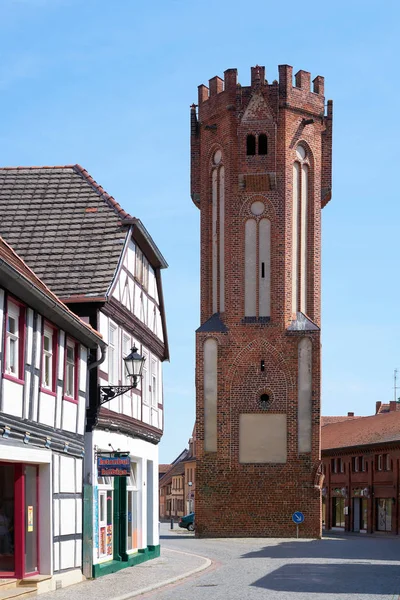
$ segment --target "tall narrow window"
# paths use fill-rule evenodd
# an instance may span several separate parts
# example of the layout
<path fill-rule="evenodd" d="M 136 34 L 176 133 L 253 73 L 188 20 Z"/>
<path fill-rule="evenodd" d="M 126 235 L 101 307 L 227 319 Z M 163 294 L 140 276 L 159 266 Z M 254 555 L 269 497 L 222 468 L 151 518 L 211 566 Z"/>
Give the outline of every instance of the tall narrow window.
<path fill-rule="evenodd" d="M 152 359 L 151 364 L 151 403 L 153 407 L 157 407 L 158 401 L 157 379 L 157 364 L 156 360 Z"/>
<path fill-rule="evenodd" d="M 259 233 L 258 237 L 259 259 L 259 317 L 270 317 L 270 255 L 271 233 L 271 222 L 267 219 L 261 219 L 259 223 Z"/>
<path fill-rule="evenodd" d="M 131 343 L 131 339 L 129 335 L 124 332 L 123 335 L 122 347 L 123 353 L 123 358 L 127 356 L 130 352 L 132 344 Z M 130 379 L 127 375 L 125 367 L 123 367 L 123 375 L 124 385 L 130 385 L 131 383 Z"/>
<path fill-rule="evenodd" d="M 65 374 L 65 394 L 70 398 L 75 398 L 76 394 L 76 351 L 75 344 L 72 340 L 67 340 L 66 349 Z"/>
<path fill-rule="evenodd" d="M 245 302 L 245 317 L 269 317 L 271 310 L 270 304 L 271 258 L 271 224 L 269 219 L 263 218 L 258 222 L 254 219 L 247 219 L 245 226 L 245 259 L 244 270 L 245 292 L 244 296 Z M 252 206 L 253 215 L 257 207 L 253 209 L 255 202 Z"/>
<path fill-rule="evenodd" d="M 212 272 L 212 284 L 211 295 L 212 313 L 224 312 L 225 276 L 225 253 L 224 240 L 225 210 L 225 171 L 222 162 L 222 152 L 218 149 L 213 156 L 213 166 L 211 176 L 211 188 L 212 212 L 211 216 L 212 222 L 211 254 Z"/>
<path fill-rule="evenodd" d="M 308 221 L 309 217 L 309 168 L 307 155 L 303 146 L 299 145 L 296 150 L 296 161 L 293 167 L 293 194 L 292 217 L 292 314 L 300 310 L 306 315 L 308 308 L 307 304 L 308 284 L 308 233 L 309 225 Z"/>
<path fill-rule="evenodd" d="M 136 478 L 137 467 L 137 463 L 131 463 L 131 471 L 130 476 L 127 480 L 127 551 L 137 550 L 138 546 L 138 500 L 137 477 Z"/>
<path fill-rule="evenodd" d="M 6 347 L 6 372 L 16 377 L 20 376 L 19 360 L 20 348 L 20 329 L 19 325 L 20 321 L 20 307 L 13 303 L 9 302 L 7 309 Z"/>
<path fill-rule="evenodd" d="M 250 219 L 246 221 L 245 228 L 245 264 L 244 268 L 245 288 L 245 317 L 252 317 L 256 316 L 257 304 L 257 223 L 255 219 Z"/>
<path fill-rule="evenodd" d="M 55 392 L 56 380 L 56 365 L 57 343 L 57 330 L 47 325 L 43 329 L 42 354 L 42 387 L 46 390 Z"/>
<path fill-rule="evenodd" d="M 260 134 L 258 138 L 258 154 L 261 155 L 266 155 L 268 152 L 268 140 L 266 134 Z"/>
<path fill-rule="evenodd" d="M 246 149 L 247 155 L 255 155 L 256 153 L 256 139 L 254 135 L 251 134 L 247 136 Z"/>
<path fill-rule="evenodd" d="M 109 384 L 114 385 L 118 383 L 117 363 L 118 349 L 118 330 L 117 326 L 110 322 L 109 327 L 109 344 L 108 351 L 109 373 Z"/>

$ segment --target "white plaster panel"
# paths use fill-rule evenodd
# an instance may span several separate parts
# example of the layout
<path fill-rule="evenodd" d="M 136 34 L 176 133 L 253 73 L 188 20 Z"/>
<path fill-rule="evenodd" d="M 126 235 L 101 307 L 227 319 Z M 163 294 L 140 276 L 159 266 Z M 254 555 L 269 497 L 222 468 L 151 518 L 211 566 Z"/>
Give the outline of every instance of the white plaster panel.
<path fill-rule="evenodd" d="M 55 423 L 55 418 L 56 398 L 53 396 L 43 392 L 39 392 L 39 422 L 49 426 L 54 427 Z"/>
<path fill-rule="evenodd" d="M 53 454 L 53 485 L 54 493 L 59 493 L 59 487 L 60 467 L 60 456 L 57 454 Z"/>
<path fill-rule="evenodd" d="M 34 366 L 39 369 L 40 368 L 41 358 L 42 343 L 41 336 L 40 332 L 42 331 L 42 319 L 41 315 L 38 314 L 37 319 L 37 330 L 38 334 L 37 334 L 35 339 L 36 345 L 35 352 L 36 350 L 35 362 Z"/>
<path fill-rule="evenodd" d="M 127 267 L 129 271 L 133 276 L 134 274 L 135 258 L 135 246 L 134 241 L 130 240 L 127 250 Z"/>
<path fill-rule="evenodd" d="M 307 234 L 308 228 L 308 165 L 302 165 L 301 186 L 301 245 L 300 249 L 301 255 L 301 278 L 300 311 L 306 314 L 307 312 L 307 268 L 308 246 Z"/>
<path fill-rule="evenodd" d="M 12 415 L 22 418 L 23 414 L 23 385 L 17 383 L 3 378 L 3 412 Z"/>
<path fill-rule="evenodd" d="M 88 351 L 85 346 L 81 345 L 80 348 L 80 357 L 79 380 L 79 390 L 85 392 L 87 384 L 87 367 Z"/>
<path fill-rule="evenodd" d="M 25 371 L 25 376 L 24 397 L 24 418 L 27 419 L 29 418 L 30 399 L 31 379 L 31 374 L 29 371 Z"/>
<path fill-rule="evenodd" d="M 72 432 L 76 432 L 76 427 L 77 411 L 78 405 L 72 402 L 64 400 L 63 402 L 62 421 L 62 429 Z"/>
<path fill-rule="evenodd" d="M 259 260 L 260 264 L 259 269 L 259 317 L 270 316 L 270 262 L 271 224 L 268 219 L 261 219 L 259 223 Z"/>
<path fill-rule="evenodd" d="M 134 307 L 134 300 L 135 286 L 134 282 L 130 277 L 128 280 L 129 305 L 129 311 L 133 313 Z"/>
<path fill-rule="evenodd" d="M 82 541 L 80 540 L 76 540 L 75 543 L 75 567 L 79 567 L 81 566 L 82 552 Z"/>
<path fill-rule="evenodd" d="M 60 535 L 69 535 L 75 533 L 76 525 L 75 513 L 76 505 L 75 507 L 76 499 L 60 499 Z"/>
<path fill-rule="evenodd" d="M 138 419 L 140 419 L 140 407 L 141 399 L 139 395 L 133 394 L 132 399 L 132 411 L 133 409 L 132 417 Z"/>
<path fill-rule="evenodd" d="M 312 343 L 309 338 L 305 338 L 299 341 L 298 352 L 298 443 L 298 453 L 304 453 L 311 452 L 312 434 Z"/>
<path fill-rule="evenodd" d="M 53 535 L 55 536 L 59 536 L 60 534 L 60 508 L 59 503 L 61 502 L 57 499 L 53 501 L 53 514 L 54 530 Z"/>
<path fill-rule="evenodd" d="M 39 405 L 40 383 L 39 376 L 35 374 L 32 375 L 33 379 L 33 395 L 31 400 L 33 404 L 33 421 L 38 421 L 39 417 Z"/>
<path fill-rule="evenodd" d="M 75 459 L 71 457 L 65 456 L 60 456 L 60 493 L 75 493 Z"/>
<path fill-rule="evenodd" d="M 293 195 L 292 204 L 293 202 L 292 211 L 292 313 L 296 313 L 298 309 L 298 301 L 297 297 L 298 283 L 298 220 L 299 206 L 298 208 L 300 193 L 299 195 L 300 173 L 300 165 L 296 162 L 293 167 Z"/>
<path fill-rule="evenodd" d="M 59 335 L 58 359 L 58 377 L 60 380 L 64 380 L 64 352 L 65 338 L 65 334 L 64 332 L 60 330 Z"/>
<path fill-rule="evenodd" d="M 149 273 L 148 292 L 150 297 L 154 298 L 155 292 L 154 293 L 155 285 L 155 275 L 154 270 L 150 265 L 149 268 Z"/>
<path fill-rule="evenodd" d="M 76 499 L 76 529 L 75 533 L 82 533 L 82 500 L 80 499 Z"/>
<path fill-rule="evenodd" d="M 0 461 L 11 462 L 21 462 L 42 464 L 51 463 L 52 454 L 50 450 L 34 448 L 29 446 L 21 447 L 10 445 L 9 441 L 4 443 L 3 444 L 0 438 Z"/>
<path fill-rule="evenodd" d="M 63 387 L 61 386 L 57 386 L 56 408 L 56 427 L 57 429 L 61 429 L 62 406 L 63 400 Z"/>
<path fill-rule="evenodd" d="M 52 554 L 51 550 L 53 542 L 53 513 L 52 490 L 52 484 L 51 463 L 39 464 L 39 509 L 40 513 L 39 515 L 40 523 L 38 540 L 39 544 L 39 560 L 42 573 L 52 573 L 53 567 Z"/>
<path fill-rule="evenodd" d="M 76 457 L 75 462 L 75 491 L 76 493 L 80 493 L 82 492 L 83 480 L 83 460 Z"/>
<path fill-rule="evenodd" d="M 256 285 L 257 279 L 256 256 L 256 230 L 257 224 L 254 218 L 246 221 L 245 228 L 245 316 L 256 316 Z"/>
<path fill-rule="evenodd" d="M 148 405 L 144 404 L 143 403 L 143 408 L 142 421 L 148 424 L 150 424 L 150 408 Z"/>
<path fill-rule="evenodd" d="M 141 311 L 141 290 L 137 283 L 135 281 L 134 287 L 135 285 L 134 300 L 134 315 L 138 318 L 140 319 Z"/>
<path fill-rule="evenodd" d="M 148 326 L 151 330 L 151 331 L 155 332 L 155 306 L 153 302 L 149 300 L 148 307 Z"/>
<path fill-rule="evenodd" d="M 32 309 L 28 308 L 26 312 L 26 363 L 30 366 L 32 363 L 33 339 L 33 317 L 34 313 Z"/>
<path fill-rule="evenodd" d="M 239 463 L 286 463 L 287 459 L 287 429 L 286 414 L 256 414 L 240 414 L 239 419 Z"/>
<path fill-rule="evenodd" d="M 60 568 L 63 569 L 71 568 L 75 566 L 75 540 L 71 540 L 67 541 L 61 542 L 61 563 Z"/>
<path fill-rule="evenodd" d="M 77 407 L 78 412 L 78 416 L 77 433 L 83 435 L 84 433 L 85 424 L 86 404 L 85 400 L 83 398 L 79 398 L 79 403 Z"/>
<path fill-rule="evenodd" d="M 218 346 L 215 339 L 209 338 L 204 343 L 204 450 L 210 452 L 217 451 L 217 391 L 218 387 L 217 372 Z"/>
<path fill-rule="evenodd" d="M 103 337 L 104 342 L 108 345 L 108 317 L 105 315 L 100 311 L 99 316 L 99 331 Z M 104 370 L 106 361 L 101 365 L 101 369 Z"/>
<path fill-rule="evenodd" d="M 132 416 L 132 407 L 131 396 L 128 394 L 126 394 L 122 396 L 122 410 L 123 414 L 130 416 Z"/>
<path fill-rule="evenodd" d="M 225 176 L 224 167 L 221 165 L 219 172 L 219 192 L 220 196 L 219 201 L 219 250 L 220 276 L 220 296 L 219 311 L 224 313 L 225 307 L 225 247 L 224 243 L 225 241 L 224 237 L 225 213 Z"/>
<path fill-rule="evenodd" d="M 162 341 L 164 341 L 162 325 L 161 314 L 158 308 L 156 311 L 156 324 L 157 330 L 156 334 L 158 338 Z"/>
<path fill-rule="evenodd" d="M 53 546 L 53 557 L 54 571 L 58 571 L 60 569 L 59 560 L 59 542 L 55 542 Z"/>

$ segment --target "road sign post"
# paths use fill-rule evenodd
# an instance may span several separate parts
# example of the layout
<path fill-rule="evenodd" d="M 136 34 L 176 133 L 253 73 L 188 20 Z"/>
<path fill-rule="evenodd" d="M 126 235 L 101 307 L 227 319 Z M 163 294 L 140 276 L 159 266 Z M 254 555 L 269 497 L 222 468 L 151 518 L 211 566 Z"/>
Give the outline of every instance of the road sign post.
<path fill-rule="evenodd" d="M 297 540 L 299 537 L 299 524 L 303 523 L 304 521 L 304 514 L 300 511 L 295 511 L 292 516 L 292 520 L 296 525 L 296 532 Z"/>

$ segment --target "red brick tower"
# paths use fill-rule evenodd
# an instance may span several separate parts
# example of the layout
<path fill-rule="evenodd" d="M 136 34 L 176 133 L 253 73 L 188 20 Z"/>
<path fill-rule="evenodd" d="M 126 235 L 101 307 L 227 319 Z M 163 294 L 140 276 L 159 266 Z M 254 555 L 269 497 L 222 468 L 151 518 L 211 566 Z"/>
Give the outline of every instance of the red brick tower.
<path fill-rule="evenodd" d="M 299 533 L 305 537 L 318 537 L 321 533 L 319 474 L 320 462 L 320 317 L 321 209 L 331 198 L 331 153 L 332 103 L 328 101 L 327 115 L 324 109 L 324 79 L 317 76 L 311 92 L 309 72 L 298 71 L 293 85 L 292 67 L 283 64 L 279 69 L 279 81 L 266 82 L 264 66 L 251 68 L 251 87 L 238 85 L 236 69 L 225 70 L 224 80 L 215 77 L 199 88 L 198 113 L 194 104 L 191 111 L 191 196 L 201 212 L 201 325 L 196 334 L 197 454 L 196 489 L 196 532 L 201 537 L 234 536 L 294 536 L 297 530 L 290 517 L 295 510 L 303 511 L 305 518 Z"/>

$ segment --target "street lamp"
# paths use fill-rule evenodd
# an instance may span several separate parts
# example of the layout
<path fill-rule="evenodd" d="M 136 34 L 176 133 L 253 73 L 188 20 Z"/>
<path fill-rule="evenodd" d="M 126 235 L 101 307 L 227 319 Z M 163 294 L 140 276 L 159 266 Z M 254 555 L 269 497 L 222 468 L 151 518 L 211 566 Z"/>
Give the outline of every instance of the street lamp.
<path fill-rule="evenodd" d="M 125 369 L 126 377 L 131 380 L 131 385 L 121 386 L 99 386 L 99 403 L 102 405 L 116 397 L 136 388 L 142 375 L 143 367 L 146 358 L 138 353 L 137 349 L 134 345 L 131 350 L 130 354 L 123 358 Z"/>

